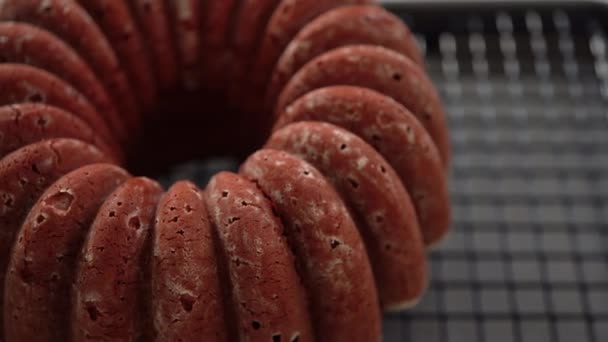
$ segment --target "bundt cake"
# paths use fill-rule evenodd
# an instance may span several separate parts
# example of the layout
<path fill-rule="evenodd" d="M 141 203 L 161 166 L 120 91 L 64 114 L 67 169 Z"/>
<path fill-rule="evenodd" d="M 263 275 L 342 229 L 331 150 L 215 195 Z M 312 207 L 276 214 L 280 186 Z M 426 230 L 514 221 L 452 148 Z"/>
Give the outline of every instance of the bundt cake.
<path fill-rule="evenodd" d="M 401 310 L 415 304 L 427 287 L 426 249 L 442 240 L 450 224 L 450 210 L 446 176 L 451 157 L 445 115 L 438 95 L 425 71 L 423 58 L 410 31 L 400 19 L 367 0 L 0 0 L 0 334 L 3 341 L 284 341 L 379 341 L 382 337 L 382 310 Z M 185 180 L 165 190 L 152 179 L 131 176 L 126 170 L 145 171 L 179 158 L 205 157 L 228 153 L 244 158 L 239 173 L 222 172 L 214 176 L 204 190 Z"/>

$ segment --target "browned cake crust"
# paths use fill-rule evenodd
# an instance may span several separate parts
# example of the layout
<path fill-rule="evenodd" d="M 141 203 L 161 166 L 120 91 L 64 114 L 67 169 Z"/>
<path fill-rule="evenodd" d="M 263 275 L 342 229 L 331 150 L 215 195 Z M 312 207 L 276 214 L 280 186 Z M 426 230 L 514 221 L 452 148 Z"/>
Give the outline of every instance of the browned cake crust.
<path fill-rule="evenodd" d="M 416 209 L 424 240 L 427 245 L 435 245 L 447 234 L 451 219 L 449 195 L 447 182 L 439 153 L 431 138 L 419 121 L 404 107 L 389 97 L 368 89 L 349 86 L 332 86 L 311 92 L 300 98 L 280 114 L 275 125 L 275 130 L 293 122 L 310 120 L 327 122 L 343 127 L 361 138 L 374 147 L 391 165 L 397 173 L 408 191 Z"/>
<path fill-rule="evenodd" d="M 115 151 L 112 151 L 102 139 L 93 131 L 91 127 L 79 118 L 58 108 L 38 103 L 10 105 L 0 107 L 0 136 L 2 136 L 2 144 L 0 144 L 0 158 L 22 147 L 44 140 L 55 138 L 70 138 L 89 143 L 97 147 L 109 156 L 114 156 Z M 115 156 L 116 161 L 121 159 L 117 156 Z"/>
<path fill-rule="evenodd" d="M 361 237 L 347 209 L 339 196 L 319 171 L 304 161 L 285 152 L 265 149 L 255 153 L 247 159 L 241 168 L 241 173 L 259 186 L 274 204 L 283 222 L 287 239 L 297 260 L 297 266 L 309 295 L 310 305 L 316 340 L 337 341 L 379 341 L 381 336 L 381 323 L 380 306 L 376 292 L 372 271 Z"/>
<path fill-rule="evenodd" d="M 374 0 L 341 0 L 329 1 L 307 0 L 288 0 L 280 2 L 269 21 L 259 47 L 255 65 L 253 69 L 253 79 L 255 85 L 265 84 L 270 77 L 275 65 L 281 54 L 294 36 L 308 23 L 321 14 L 334 8 L 344 5 L 351 4 L 370 3 Z"/>
<path fill-rule="evenodd" d="M 143 35 L 150 54 L 152 55 L 154 73 L 161 89 L 167 89 L 175 86 L 178 77 L 177 64 L 177 59 L 169 20 L 167 7 L 164 1 L 150 0 L 131 0 L 129 3 L 138 23 Z"/>
<path fill-rule="evenodd" d="M 222 251 L 228 271 L 232 298 L 227 304 L 234 308 L 239 341 L 313 341 L 313 334 L 305 291 L 300 278 L 294 267 L 295 261 L 284 236 L 285 231 L 279 219 L 273 212 L 272 204 L 254 184 L 235 174 L 229 173 L 220 173 L 211 180 L 207 188 L 205 196 L 211 219 L 218 236 L 219 247 Z"/>
<path fill-rule="evenodd" d="M 47 30 L 59 37 L 76 50 L 89 65 L 103 83 L 115 104 L 123 116 L 123 120 L 130 129 L 135 129 L 138 125 L 138 119 L 139 107 L 136 99 L 132 94 L 132 89 L 115 53 L 101 30 L 93 21 L 86 11 L 73 0 L 46 0 L 42 2 L 37 0 L 0 1 L 0 20 L 25 22 Z"/>
<path fill-rule="evenodd" d="M 118 138 L 123 142 L 126 137 L 125 126 L 114 104 L 105 89 L 87 63 L 82 59 L 78 53 L 58 37 L 44 30 L 26 23 L 14 22 L 2 22 L 0 26 L 0 34 L 3 38 L 0 42 L 0 58 L 6 63 L 18 63 L 27 64 L 47 71 L 64 80 L 82 93 L 95 107 L 99 113 L 103 113 L 103 118 Z"/>
<path fill-rule="evenodd" d="M 224 295 L 222 291 L 228 289 L 221 286 L 218 273 L 218 260 L 215 249 L 213 229 L 210 224 L 202 192 L 194 185 L 188 182 L 178 182 L 165 193 L 159 202 L 155 229 L 153 235 L 151 267 L 151 302 L 153 325 L 157 340 L 166 341 L 228 341 Z"/>
<path fill-rule="evenodd" d="M 214 91 L 226 88 L 230 82 L 225 76 L 234 60 L 234 56 L 230 48 L 229 36 L 233 29 L 234 17 L 238 2 L 235 0 L 225 0 L 221 1 L 211 1 L 206 4 L 206 9 L 204 13 L 204 17 L 201 43 L 202 55 L 206 59 L 202 67 L 202 77 L 205 81 L 205 88 Z"/>
<path fill-rule="evenodd" d="M 291 41 L 282 54 L 274 69 L 267 93 L 267 104 L 274 104 L 280 92 L 297 71 L 301 69 L 307 62 L 320 55 L 335 48 L 350 45 L 371 44 L 384 47 L 400 53 L 408 57 L 420 65 L 424 64 L 422 57 L 415 40 L 407 26 L 396 16 L 380 7 L 371 5 L 353 5 L 340 7 L 325 13 L 317 18 L 302 29 Z"/>
<path fill-rule="evenodd" d="M 402 309 L 416 302 L 427 285 L 425 248 L 441 240 L 451 223 L 446 172 L 450 162 L 450 148 L 444 112 L 410 30 L 393 14 L 365 0 L 0 0 L 0 308 L 0 340 L 15 341 L 111 340 L 299 342 L 308 341 L 378 341 L 382 338 L 381 309 Z M 128 176 L 127 171 L 102 163 L 127 164 L 136 172 L 161 173 L 175 161 L 228 154 L 244 159 L 240 174 L 219 173 L 203 191 L 189 182 L 179 182 L 165 192 L 155 181 Z M 246 158 L 253 149 L 261 147 L 274 131 L 265 148 Z M 4 292 L 5 274 L 9 260 L 11 269 Z"/>
<path fill-rule="evenodd" d="M 240 99 L 244 108 L 254 111 L 261 107 L 260 99 L 256 96 L 249 97 L 250 85 L 251 69 L 255 62 L 254 56 L 258 55 L 259 45 L 263 38 L 269 21 L 275 9 L 281 2 L 281 0 L 245 0 L 239 2 L 235 9 L 234 18 L 233 23 L 234 27 L 229 38 L 229 43 L 233 58 L 227 78 L 232 80 L 229 89 L 231 97 Z"/>
<path fill-rule="evenodd" d="M 126 1 L 106 0 L 78 0 L 79 3 L 99 26 L 110 44 L 127 75 L 129 82 L 138 101 L 144 110 L 149 110 L 154 106 L 157 95 L 157 85 L 151 67 L 151 62 L 140 31 Z"/>
<path fill-rule="evenodd" d="M 374 273 L 381 303 L 384 308 L 407 307 L 416 303 L 426 287 L 427 283 L 426 257 L 420 229 L 412 203 L 408 194 L 394 170 L 374 149 L 357 136 L 339 127 L 325 123 L 305 121 L 289 125 L 275 132 L 267 142 L 266 148 L 283 150 L 301 158 L 313 165 L 334 185 L 349 208 L 366 245 Z"/>
<path fill-rule="evenodd" d="M 231 38 L 233 48 L 239 57 L 246 57 L 257 51 L 257 46 L 262 38 L 269 20 L 275 9 L 281 2 L 280 0 L 243 0 L 240 5 L 235 22 L 234 32 Z"/>
<path fill-rule="evenodd" d="M 169 1 L 168 4 L 171 10 L 174 35 L 181 67 L 181 76 L 182 82 L 185 88 L 191 90 L 198 88 L 200 83 L 201 61 L 202 63 L 201 54 L 203 51 L 200 46 L 201 40 L 202 19 L 204 3 L 198 0 L 182 0 L 180 1 Z"/>
<path fill-rule="evenodd" d="M 70 296 L 80 249 L 91 224 L 99 208 L 108 195 L 130 176 L 118 167 L 108 164 L 94 164 L 76 170 L 64 176 L 47 189 L 30 211 L 22 226 L 13 249 L 5 283 L 6 302 L 4 308 L 6 339 L 12 341 L 67 341 L 70 336 L 70 320 L 66 319 L 71 314 Z"/>
<path fill-rule="evenodd" d="M 347 85 L 358 86 L 375 90 L 391 97 L 411 111 L 422 123 L 433 139 L 438 148 L 444 164 L 449 165 L 450 153 L 449 140 L 445 115 L 438 95 L 431 82 L 420 67 L 414 63 L 408 58 L 398 53 L 382 47 L 371 45 L 362 45 L 337 48 L 314 59 L 308 63 L 291 79 L 282 92 L 275 108 L 275 114 L 279 114 L 299 97 L 313 90 L 334 85 Z"/>
<path fill-rule="evenodd" d="M 92 225 L 81 252 L 81 256 L 73 289 L 72 306 L 72 341 L 104 340 L 109 341 L 136 341 L 144 334 L 141 308 L 146 299 L 142 288 L 147 281 L 140 270 L 145 267 L 145 243 L 153 226 L 157 204 L 162 192 L 161 187 L 155 182 L 145 178 L 131 178 L 112 193 L 102 205 Z"/>
<path fill-rule="evenodd" d="M 0 64 L 0 106 L 22 103 L 28 103 L 33 102 L 49 104 L 66 110 L 77 115 L 90 125 L 96 128 L 102 138 L 114 148 L 118 149 L 117 145 L 117 141 L 106 123 L 100 115 L 82 94 L 60 79 L 44 70 L 21 64 L 7 64 Z"/>
<path fill-rule="evenodd" d="M 43 192 L 60 177 L 72 171 L 87 165 L 95 163 L 112 162 L 95 147 L 77 140 L 67 139 L 52 139 L 29 145 L 17 150 L 6 156 L 0 162 L 0 293 L 4 293 L 4 279 L 6 270 L 15 236 L 23 220 Z M 0 304 L 3 304 L 4 295 L 0 299 Z"/>

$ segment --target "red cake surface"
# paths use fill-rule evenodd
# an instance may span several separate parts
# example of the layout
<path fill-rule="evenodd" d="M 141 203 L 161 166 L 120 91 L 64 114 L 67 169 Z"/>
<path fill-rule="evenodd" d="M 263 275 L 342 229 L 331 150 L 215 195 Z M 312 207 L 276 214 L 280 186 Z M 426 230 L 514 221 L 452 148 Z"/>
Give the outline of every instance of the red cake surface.
<path fill-rule="evenodd" d="M 298 33 L 286 48 L 276 66 L 267 94 L 269 104 L 275 103 L 279 93 L 298 70 L 311 60 L 327 51 L 340 47 L 356 44 L 370 44 L 386 47 L 410 58 L 419 65 L 423 65 L 423 61 L 414 39 L 409 30 L 401 20 L 392 14 L 378 7 L 369 5 L 361 5 L 357 6 L 345 6 L 321 15 Z"/>
<path fill-rule="evenodd" d="M 78 0 L 81 5 L 98 25 L 113 49 L 119 62 L 125 70 L 129 83 L 132 87 L 138 101 L 144 110 L 150 110 L 155 103 L 157 86 L 155 78 L 151 68 L 151 62 L 143 41 L 139 28 L 130 12 L 127 2 L 121 1 L 95 0 Z"/>
<path fill-rule="evenodd" d="M 274 204 L 285 226 L 286 237 L 299 262 L 297 266 L 309 295 L 312 319 L 316 340 L 341 341 L 376 341 L 380 339 L 381 331 L 380 307 L 371 269 L 362 239 L 350 214 L 340 197 L 320 172 L 305 161 L 285 152 L 265 149 L 255 153 L 247 159 L 241 168 L 241 173 L 247 178 L 256 183 Z"/>
<path fill-rule="evenodd" d="M 186 182 L 178 182 L 167 191 L 160 200 L 155 223 L 155 230 L 153 234 L 151 264 L 151 286 L 150 293 L 153 325 L 156 338 L 160 340 L 193 340 L 226 341 L 228 336 L 224 293 L 220 282 L 214 235 L 202 191 L 193 184 Z"/>
<path fill-rule="evenodd" d="M 147 299 L 142 288 L 147 281 L 140 270 L 147 265 L 146 255 L 147 251 L 146 244 L 153 226 L 158 201 L 162 193 L 161 187 L 155 182 L 145 178 L 131 178 L 116 189 L 103 204 L 97 213 L 82 248 L 73 288 L 72 307 L 71 336 L 73 341 L 107 340 L 138 340 L 145 335 L 143 308 Z"/>
<path fill-rule="evenodd" d="M 14 22 L 0 23 L 0 36 L 4 37 L 0 42 L 0 58 L 7 63 L 22 63 L 46 70 L 61 78 L 78 90 L 105 116 L 109 127 L 122 142 L 126 139 L 125 126 L 114 103 L 110 98 L 105 88 L 98 82 L 94 73 L 76 51 L 58 37 L 47 31 L 26 23 Z"/>
<path fill-rule="evenodd" d="M 4 306 L 4 315 L 7 323 L 6 340 L 24 341 L 45 340 L 68 340 L 70 335 L 70 322 L 65 318 L 70 316 L 71 307 L 69 299 L 76 274 L 76 268 L 80 247 L 98 210 L 106 198 L 112 191 L 129 177 L 127 173 L 118 167 L 107 164 L 95 164 L 75 170 L 61 178 L 43 194 L 25 219 L 14 246 L 5 282 L 6 302 Z"/>
<path fill-rule="evenodd" d="M 0 157 L 3 157 L 9 153 L 21 147 L 35 143 L 40 141 L 69 136 L 74 139 L 86 142 L 97 147 L 107 155 L 112 156 L 113 152 L 91 127 L 82 120 L 76 116 L 59 108 L 37 103 L 23 103 L 21 104 L 4 106 L 0 107 L 0 134 L 3 138 L 0 147 Z"/>
<path fill-rule="evenodd" d="M 96 148 L 78 140 L 60 138 L 43 141 L 25 146 L 4 157 L 0 162 L 0 289 L 0 293 L 4 293 L 4 279 L 16 236 L 21 230 L 23 221 L 39 198 L 57 179 L 72 171 L 93 163 L 111 162 L 111 159 L 105 156 Z M 5 298 L 12 298 L 7 294 L 0 298 L 0 303 L 3 303 Z M 5 321 L 4 327 L 12 325 Z"/>
<path fill-rule="evenodd" d="M 314 59 L 307 64 L 287 83 L 280 96 L 275 107 L 275 113 L 279 114 L 290 104 L 300 97 L 313 90 L 334 85 L 349 85 L 372 89 L 391 97 L 413 113 L 425 127 L 435 142 L 447 167 L 450 153 L 445 115 L 439 98 L 429 79 L 420 68 L 408 58 L 398 53 L 379 46 L 363 45 L 354 45 L 335 49 Z"/>
<path fill-rule="evenodd" d="M 62 80 L 50 73 L 37 68 L 32 67 L 21 64 L 7 64 L 0 64 L 0 106 L 23 103 L 39 102 L 49 104 L 66 110 L 79 116 L 86 122 L 97 130 L 102 138 L 116 148 L 115 152 L 118 153 L 118 147 L 116 143 L 115 137 L 100 114 L 81 93 Z"/>
<path fill-rule="evenodd" d="M 283 150 L 304 159 L 321 172 L 334 186 L 349 207 L 360 233 L 364 240 L 370 260 L 374 267 L 376 282 L 381 303 L 386 308 L 407 306 L 416 302 L 426 287 L 427 281 L 426 262 L 420 228 L 409 196 L 397 175 L 379 153 L 355 135 L 339 127 L 319 122 L 299 122 L 285 127 L 274 133 L 266 144 L 267 148 Z"/>
<path fill-rule="evenodd" d="M 304 121 L 321 121 L 340 126 L 355 134 L 372 146 L 387 160 L 400 177 L 414 203 L 425 243 L 431 245 L 438 243 L 447 233 L 450 222 L 450 208 L 448 188 L 441 159 L 437 149 L 431 138 L 417 119 L 406 109 L 391 98 L 371 90 L 352 86 L 332 86 L 313 91 L 298 99 L 279 116 L 275 125 L 275 131 L 293 122 Z"/>
<path fill-rule="evenodd" d="M 93 25 L 91 16 L 79 5 L 73 0 L 12 0 L 0 2 L 0 20 L 15 21 L 31 24 L 56 35 L 75 50 L 89 65 L 96 74 L 99 80 L 104 86 L 123 115 L 122 119 L 131 130 L 137 126 L 135 114 L 139 113 L 139 107 L 127 79 L 114 50 L 97 24 Z"/>
<path fill-rule="evenodd" d="M 312 339 L 312 330 L 306 294 L 298 273 L 294 267 L 295 260 L 285 237 L 286 232 L 280 219 L 273 210 L 272 203 L 264 197 L 264 193 L 253 183 L 236 174 L 220 173 L 210 181 L 206 194 L 206 201 L 218 239 L 218 244 L 228 272 L 228 278 L 232 288 L 229 304 L 233 309 L 236 326 L 242 339 L 254 341 L 271 341 L 279 338 L 289 340 L 297 338 L 307 341 Z"/>
<path fill-rule="evenodd" d="M 368 0 L 0 0 L 0 341 L 251 341 L 256 342 L 381 341 L 383 310 L 405 309 L 421 298 L 428 283 L 426 248 L 439 242 L 447 233 L 451 219 L 446 173 L 451 159 L 445 114 L 412 33 L 399 18 Z M 205 187 L 180 180 L 165 191 L 157 182 L 130 174 L 154 176 L 179 161 L 229 154 L 244 160 L 238 173 L 219 172 Z"/>

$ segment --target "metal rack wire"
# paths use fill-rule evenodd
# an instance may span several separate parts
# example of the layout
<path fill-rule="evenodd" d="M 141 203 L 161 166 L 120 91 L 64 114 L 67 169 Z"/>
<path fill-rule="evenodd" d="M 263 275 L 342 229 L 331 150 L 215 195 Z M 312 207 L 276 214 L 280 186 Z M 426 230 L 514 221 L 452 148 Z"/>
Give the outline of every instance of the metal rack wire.
<path fill-rule="evenodd" d="M 454 153 L 451 184 L 454 216 L 453 230 L 444 244 L 430 254 L 432 273 L 430 288 L 421 303 L 413 311 L 385 316 L 385 341 L 466 342 L 546 342 L 608 342 L 608 40 L 603 22 L 608 12 L 593 7 L 573 6 L 561 8 L 546 6 L 536 9 L 522 7 L 498 9 L 490 6 L 482 9 L 412 8 L 398 5 L 391 8 L 409 21 L 427 55 L 428 70 L 444 98 L 450 122 Z M 202 185 L 215 170 L 236 168 L 236 161 L 224 160 L 218 162 L 182 166 L 165 179 L 166 183 L 181 178 L 198 179 Z"/>
<path fill-rule="evenodd" d="M 385 320 L 385 341 L 515 341 L 608 341 L 608 59 L 607 39 L 599 13 L 589 8 L 494 9 L 449 11 L 413 12 L 396 6 L 395 10 L 410 21 L 427 56 L 428 69 L 444 97 L 450 122 L 455 156 L 451 184 L 454 213 L 453 232 L 443 245 L 431 254 L 432 280 L 430 289 L 418 307 L 407 313 L 388 315 Z"/>

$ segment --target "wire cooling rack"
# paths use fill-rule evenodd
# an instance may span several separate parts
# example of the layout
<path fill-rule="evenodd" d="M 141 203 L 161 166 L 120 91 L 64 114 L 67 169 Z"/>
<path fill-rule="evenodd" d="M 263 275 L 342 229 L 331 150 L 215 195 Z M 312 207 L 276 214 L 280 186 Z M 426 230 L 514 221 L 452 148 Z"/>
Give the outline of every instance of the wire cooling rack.
<path fill-rule="evenodd" d="M 428 70 L 440 90 L 449 114 L 454 154 L 451 183 L 454 220 L 451 234 L 440 248 L 430 254 L 432 277 L 429 290 L 419 305 L 412 311 L 385 316 L 385 341 L 464 342 L 538 342 L 549 341 L 572 342 L 608 342 L 608 41 L 602 22 L 608 15 L 598 8 L 577 6 L 565 7 L 482 9 L 408 8 L 394 5 L 393 9 L 412 25 L 427 56 Z M 197 179 L 202 184 L 217 170 L 237 168 L 235 162 L 229 159 L 203 164 L 190 164 L 176 169 L 166 182 L 182 178 Z"/>
<path fill-rule="evenodd" d="M 602 21 L 606 22 L 605 11 L 592 7 L 574 6 L 570 7 L 455 9 L 406 10 L 402 7 L 393 8 L 411 23 L 427 56 L 428 69 L 443 96 L 449 115 L 454 153 L 451 187 L 454 216 L 453 231 L 443 245 L 431 254 L 432 280 L 428 293 L 416 308 L 406 313 L 388 315 L 385 320 L 385 341 L 498 342 L 541 341 L 608 342 L 608 45 Z"/>

